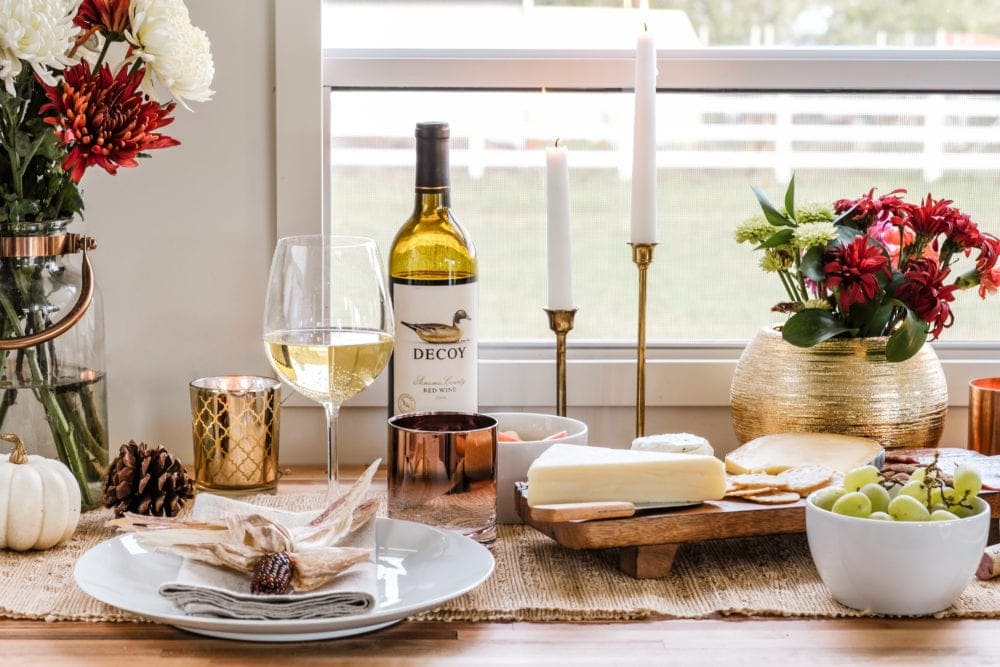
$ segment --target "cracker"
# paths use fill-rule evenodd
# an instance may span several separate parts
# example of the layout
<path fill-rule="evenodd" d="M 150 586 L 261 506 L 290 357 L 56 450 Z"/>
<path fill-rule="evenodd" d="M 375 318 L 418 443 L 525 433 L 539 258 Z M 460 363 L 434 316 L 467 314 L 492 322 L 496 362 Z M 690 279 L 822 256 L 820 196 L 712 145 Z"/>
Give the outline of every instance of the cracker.
<path fill-rule="evenodd" d="M 750 496 L 778 491 L 777 487 L 746 487 L 744 488 L 727 488 L 725 495 L 725 497 L 733 497 L 733 498 Z"/>
<path fill-rule="evenodd" d="M 747 496 L 743 499 L 763 504 L 785 504 L 797 502 L 800 498 L 798 493 L 787 491 L 779 491 Z"/>
<path fill-rule="evenodd" d="M 776 487 L 779 485 L 777 476 L 764 473 L 749 473 L 729 476 L 727 480 L 727 486 L 735 488 Z"/>
<path fill-rule="evenodd" d="M 833 471 L 821 466 L 801 466 L 787 469 L 777 475 L 778 486 L 783 490 L 797 493 L 801 496 L 805 496 L 812 492 L 829 484 L 833 477 Z"/>

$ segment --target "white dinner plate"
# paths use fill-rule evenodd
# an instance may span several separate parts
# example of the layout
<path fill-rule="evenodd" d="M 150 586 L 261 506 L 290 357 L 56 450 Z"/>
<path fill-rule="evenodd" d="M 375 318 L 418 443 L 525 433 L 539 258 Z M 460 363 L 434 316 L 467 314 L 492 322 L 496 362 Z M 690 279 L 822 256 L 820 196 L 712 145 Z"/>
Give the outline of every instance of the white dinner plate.
<path fill-rule="evenodd" d="M 488 550 L 478 543 L 457 533 L 407 521 L 379 518 L 376 525 L 376 544 L 378 603 L 371 613 L 345 617 L 276 621 L 245 620 L 189 615 L 157 592 L 161 584 L 176 579 L 183 558 L 167 554 L 148 552 L 139 546 L 134 535 L 125 534 L 99 544 L 84 553 L 75 566 L 74 577 L 81 589 L 98 600 L 133 613 L 198 634 L 238 640 L 272 642 L 316 640 L 348 636 L 380 629 L 412 615 L 438 606 L 476 587 L 489 577 L 494 567 L 494 559 Z"/>

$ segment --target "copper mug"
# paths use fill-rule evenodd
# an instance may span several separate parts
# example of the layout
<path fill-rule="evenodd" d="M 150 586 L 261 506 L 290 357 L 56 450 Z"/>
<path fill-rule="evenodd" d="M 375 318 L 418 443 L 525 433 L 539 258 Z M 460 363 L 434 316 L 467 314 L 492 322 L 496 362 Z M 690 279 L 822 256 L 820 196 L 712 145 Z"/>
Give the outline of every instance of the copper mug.
<path fill-rule="evenodd" d="M 970 382 L 969 397 L 968 448 L 986 455 L 995 455 L 1000 454 L 1000 377 L 974 379 Z"/>
<path fill-rule="evenodd" d="M 388 509 L 390 517 L 415 521 L 459 532 L 482 543 L 490 543 L 496 539 L 496 510 L 497 419 L 482 414 L 455 412 L 423 412 L 398 415 L 388 420 Z"/>

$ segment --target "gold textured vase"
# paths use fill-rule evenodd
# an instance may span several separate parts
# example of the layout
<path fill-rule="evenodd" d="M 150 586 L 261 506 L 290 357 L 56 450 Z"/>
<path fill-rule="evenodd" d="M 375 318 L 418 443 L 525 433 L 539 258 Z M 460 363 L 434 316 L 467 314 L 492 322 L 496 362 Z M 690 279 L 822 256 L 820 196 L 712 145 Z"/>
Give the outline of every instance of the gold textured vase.
<path fill-rule="evenodd" d="M 800 348 L 784 341 L 776 328 L 761 329 L 744 351 L 735 370 L 730 392 L 734 431 L 740 444 L 763 435 L 785 432 L 829 432 L 869 437 L 878 441 L 886 448 L 937 446 L 942 434 L 948 399 L 947 385 L 939 359 L 928 343 L 913 357 L 903 362 L 888 362 L 885 358 L 886 337 L 829 340 L 808 348 Z"/>

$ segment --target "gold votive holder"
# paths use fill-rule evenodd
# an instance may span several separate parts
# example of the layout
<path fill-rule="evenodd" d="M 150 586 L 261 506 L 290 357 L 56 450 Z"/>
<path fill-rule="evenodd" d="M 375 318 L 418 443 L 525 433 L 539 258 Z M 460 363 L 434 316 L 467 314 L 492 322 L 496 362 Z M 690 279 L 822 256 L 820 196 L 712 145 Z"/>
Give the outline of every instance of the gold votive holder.
<path fill-rule="evenodd" d="M 279 469 L 280 382 L 272 377 L 242 376 L 202 377 L 190 383 L 195 479 L 197 489 L 228 495 L 276 491 Z"/>

